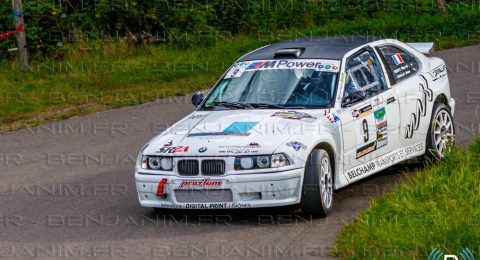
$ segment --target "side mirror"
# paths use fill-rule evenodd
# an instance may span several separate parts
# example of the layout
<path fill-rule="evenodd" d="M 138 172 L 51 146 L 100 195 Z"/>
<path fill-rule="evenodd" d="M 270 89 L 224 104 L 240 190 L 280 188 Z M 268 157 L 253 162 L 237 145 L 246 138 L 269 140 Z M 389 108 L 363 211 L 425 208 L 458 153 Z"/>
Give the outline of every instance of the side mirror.
<path fill-rule="evenodd" d="M 197 107 L 200 105 L 203 100 L 203 98 L 204 98 L 202 93 L 200 92 L 198 92 L 194 94 L 191 99 L 192 104 Z"/>
<path fill-rule="evenodd" d="M 366 97 L 366 92 L 364 91 L 358 90 L 360 91 L 356 91 L 345 97 L 343 101 L 343 106 L 346 107 L 365 99 Z"/>

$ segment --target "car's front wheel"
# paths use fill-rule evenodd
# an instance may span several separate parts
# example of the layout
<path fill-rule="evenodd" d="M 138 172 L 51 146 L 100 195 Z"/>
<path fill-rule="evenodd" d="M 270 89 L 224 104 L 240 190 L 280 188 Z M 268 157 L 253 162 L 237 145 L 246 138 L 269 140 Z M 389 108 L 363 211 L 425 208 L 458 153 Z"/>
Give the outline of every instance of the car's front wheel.
<path fill-rule="evenodd" d="M 437 159 L 442 159 L 445 153 L 451 146 L 453 144 L 455 132 L 454 121 L 450 111 L 449 107 L 442 103 L 436 103 L 433 108 L 432 119 L 430 123 L 429 130 L 427 136 L 427 149 L 426 156 L 432 156 Z"/>
<path fill-rule="evenodd" d="M 333 176 L 331 160 L 327 152 L 322 149 L 315 149 L 309 156 L 306 164 L 303 181 L 301 205 L 302 213 L 316 217 L 323 217 L 327 215 L 331 212 L 333 204 Z"/>

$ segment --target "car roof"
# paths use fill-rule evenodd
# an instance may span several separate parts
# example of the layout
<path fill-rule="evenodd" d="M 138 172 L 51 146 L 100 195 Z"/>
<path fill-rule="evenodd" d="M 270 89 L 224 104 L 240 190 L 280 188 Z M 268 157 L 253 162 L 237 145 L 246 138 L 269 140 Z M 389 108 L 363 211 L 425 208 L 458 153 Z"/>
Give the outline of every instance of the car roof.
<path fill-rule="evenodd" d="M 380 40 L 385 38 L 377 36 L 326 36 L 324 37 L 315 37 L 303 38 L 275 43 L 264 47 L 247 54 L 240 58 L 239 61 L 260 60 L 265 60 L 276 59 L 275 54 L 279 49 L 287 49 L 304 48 L 303 52 L 297 59 L 326 59 L 341 60 L 345 54 L 353 49 L 372 42 Z"/>

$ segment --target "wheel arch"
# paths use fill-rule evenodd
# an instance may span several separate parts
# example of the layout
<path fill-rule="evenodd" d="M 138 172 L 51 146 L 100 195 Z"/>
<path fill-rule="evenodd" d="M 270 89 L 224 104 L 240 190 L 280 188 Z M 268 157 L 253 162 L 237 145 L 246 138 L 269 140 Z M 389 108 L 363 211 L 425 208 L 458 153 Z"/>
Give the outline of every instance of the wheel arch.
<path fill-rule="evenodd" d="M 332 170 L 333 173 L 336 173 L 336 157 L 335 151 L 333 147 L 329 142 L 323 141 L 317 144 L 316 144 L 312 150 L 312 151 L 315 149 L 322 149 L 326 151 L 330 159 Z M 335 181 L 335 174 L 332 175 L 334 179 Z"/>
<path fill-rule="evenodd" d="M 440 93 L 435 99 L 434 103 L 440 103 L 444 104 L 450 109 L 451 109 L 450 105 L 449 105 L 447 96 L 443 93 Z"/>

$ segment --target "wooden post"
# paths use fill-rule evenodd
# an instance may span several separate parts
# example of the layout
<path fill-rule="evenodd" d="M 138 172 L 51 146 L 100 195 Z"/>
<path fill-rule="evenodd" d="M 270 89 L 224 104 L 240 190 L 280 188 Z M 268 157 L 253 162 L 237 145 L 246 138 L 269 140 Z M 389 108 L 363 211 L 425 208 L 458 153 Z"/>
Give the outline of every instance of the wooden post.
<path fill-rule="evenodd" d="M 447 6 L 445 0 L 437 0 L 437 6 L 440 13 L 442 15 L 446 16 L 448 13 Z"/>
<path fill-rule="evenodd" d="M 21 70 L 25 71 L 29 71 L 27 50 L 25 47 L 26 45 L 25 32 L 17 32 L 16 35 L 17 44 L 19 57 L 19 61 Z M 24 18 L 21 0 L 12 0 L 12 5 L 15 24 L 15 28 L 18 28 L 19 25 L 24 24 Z"/>

